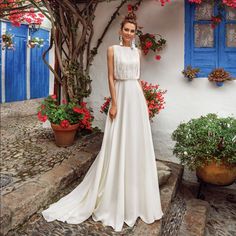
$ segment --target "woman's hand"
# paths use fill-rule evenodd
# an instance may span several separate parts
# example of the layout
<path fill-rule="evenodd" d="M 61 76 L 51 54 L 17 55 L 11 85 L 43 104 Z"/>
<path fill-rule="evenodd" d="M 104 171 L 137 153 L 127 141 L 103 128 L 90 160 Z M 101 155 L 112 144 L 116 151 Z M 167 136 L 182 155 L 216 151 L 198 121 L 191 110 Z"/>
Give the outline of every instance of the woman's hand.
<path fill-rule="evenodd" d="M 109 112 L 109 115 L 112 120 L 116 117 L 117 111 L 117 107 L 113 105 L 112 106 Z"/>

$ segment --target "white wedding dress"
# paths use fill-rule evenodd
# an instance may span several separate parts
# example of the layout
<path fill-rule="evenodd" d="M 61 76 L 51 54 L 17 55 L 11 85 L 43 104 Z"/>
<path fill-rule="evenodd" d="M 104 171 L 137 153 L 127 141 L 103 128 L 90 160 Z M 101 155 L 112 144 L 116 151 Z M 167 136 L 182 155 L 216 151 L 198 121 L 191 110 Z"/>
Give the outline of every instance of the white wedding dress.
<path fill-rule="evenodd" d="M 131 49 L 131 48 L 118 45 L 113 45 L 114 55 L 114 69 L 115 85 L 117 101 L 117 113 L 116 117 L 112 122 L 108 112 L 101 149 L 93 163 L 81 183 L 71 192 L 42 212 L 43 216 L 48 222 L 57 220 L 71 224 L 79 224 L 92 216 L 94 221 L 101 221 L 104 225 L 113 227 L 115 231 L 121 231 L 124 223 L 132 227 L 135 223 L 138 216 L 146 223 L 151 223 L 161 218 L 163 214 L 161 207 L 158 178 L 150 124 L 146 101 L 141 87 L 138 81 L 140 74 L 140 56 L 137 48 Z"/>

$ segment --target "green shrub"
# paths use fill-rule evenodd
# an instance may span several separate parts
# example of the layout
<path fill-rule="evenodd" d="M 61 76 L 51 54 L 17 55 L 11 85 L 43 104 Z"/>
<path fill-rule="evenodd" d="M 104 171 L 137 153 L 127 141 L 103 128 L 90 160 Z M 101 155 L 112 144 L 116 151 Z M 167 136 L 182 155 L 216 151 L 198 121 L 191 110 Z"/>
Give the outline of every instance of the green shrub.
<path fill-rule="evenodd" d="M 174 147 L 173 152 L 180 160 L 181 164 L 187 165 L 192 170 L 198 167 L 210 162 L 214 160 L 220 163 L 222 162 L 232 164 L 236 164 L 236 119 L 233 117 L 220 118 L 215 114 L 210 113 L 206 115 L 199 118 L 193 119 L 186 123 L 181 123 L 177 128 L 172 134 L 172 139 L 177 142 Z"/>

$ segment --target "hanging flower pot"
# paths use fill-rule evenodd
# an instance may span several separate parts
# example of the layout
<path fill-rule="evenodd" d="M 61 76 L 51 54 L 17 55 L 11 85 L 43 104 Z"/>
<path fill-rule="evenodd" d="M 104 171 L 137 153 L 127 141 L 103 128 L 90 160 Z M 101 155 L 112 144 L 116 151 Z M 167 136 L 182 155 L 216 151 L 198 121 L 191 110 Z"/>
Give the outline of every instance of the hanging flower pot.
<path fill-rule="evenodd" d="M 63 127 L 60 125 L 51 123 L 51 126 L 54 132 L 55 142 L 57 146 L 62 147 L 67 147 L 73 145 L 76 132 L 79 126 L 79 123 L 71 125 L 70 125 L 67 127 Z"/>
<path fill-rule="evenodd" d="M 39 47 L 39 48 L 44 46 L 44 39 L 36 37 L 32 37 L 34 38 L 31 38 L 28 42 L 27 46 L 30 48 L 34 48 L 35 46 Z"/>
<path fill-rule="evenodd" d="M 7 32 L 3 34 L 2 34 L 1 38 L 2 50 L 7 49 L 14 49 L 14 45 L 15 46 L 13 42 L 13 39 L 14 35 Z"/>
<path fill-rule="evenodd" d="M 29 41 L 27 46 L 30 48 L 34 48 L 36 45 L 35 43 L 30 40 Z"/>

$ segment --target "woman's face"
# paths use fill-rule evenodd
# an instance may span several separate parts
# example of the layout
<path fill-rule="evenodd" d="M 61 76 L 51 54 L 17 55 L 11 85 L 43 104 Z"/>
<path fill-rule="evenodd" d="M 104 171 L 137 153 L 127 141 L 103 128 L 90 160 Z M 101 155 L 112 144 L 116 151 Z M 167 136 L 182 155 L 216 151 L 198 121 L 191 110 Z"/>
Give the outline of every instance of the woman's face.
<path fill-rule="evenodd" d="M 123 27 L 120 31 L 120 35 L 122 35 L 123 41 L 125 44 L 129 44 L 135 36 L 136 26 L 132 23 L 126 22 L 128 23 L 125 23 Z"/>

